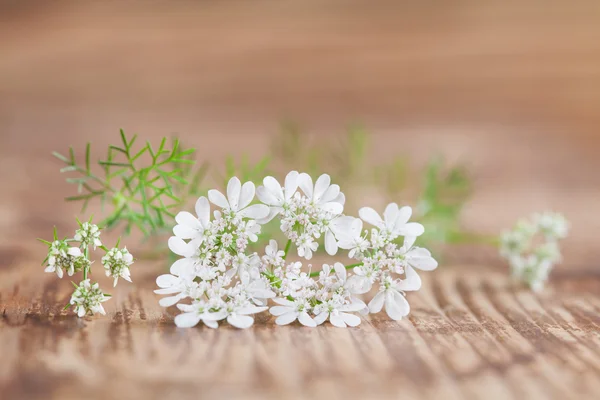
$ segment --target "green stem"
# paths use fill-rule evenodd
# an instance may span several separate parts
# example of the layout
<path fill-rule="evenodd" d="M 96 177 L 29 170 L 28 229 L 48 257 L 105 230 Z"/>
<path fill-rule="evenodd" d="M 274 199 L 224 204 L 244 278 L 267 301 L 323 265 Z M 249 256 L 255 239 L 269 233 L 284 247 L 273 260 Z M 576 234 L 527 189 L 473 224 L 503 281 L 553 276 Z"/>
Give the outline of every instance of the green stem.
<path fill-rule="evenodd" d="M 284 251 L 285 254 L 284 255 L 282 258 L 284 260 L 285 260 L 287 256 L 291 246 L 293 240 L 289 239 L 286 244 Z"/>
<path fill-rule="evenodd" d="M 361 263 L 357 263 L 344 266 L 345 269 L 349 269 L 363 265 L 362 261 Z M 318 277 L 321 271 L 314 271 L 316 272 L 312 272 L 308 275 L 311 277 Z"/>
<path fill-rule="evenodd" d="M 89 279 L 88 278 L 88 272 L 89 266 L 86 265 L 84 268 L 83 273 L 83 280 Z M 89 259 L 89 250 L 87 246 L 86 247 L 84 250 L 84 254 L 86 259 Z"/>

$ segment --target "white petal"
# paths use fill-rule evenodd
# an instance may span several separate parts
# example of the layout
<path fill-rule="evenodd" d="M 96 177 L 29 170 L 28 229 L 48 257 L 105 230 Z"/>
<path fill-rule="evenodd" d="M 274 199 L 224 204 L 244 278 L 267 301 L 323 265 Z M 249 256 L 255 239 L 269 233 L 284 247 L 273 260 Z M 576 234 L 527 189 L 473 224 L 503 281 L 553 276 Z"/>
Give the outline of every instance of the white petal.
<path fill-rule="evenodd" d="M 369 302 L 368 306 L 370 314 L 371 313 L 376 313 L 380 312 L 383 307 L 385 300 L 385 291 L 381 291 Z"/>
<path fill-rule="evenodd" d="M 253 182 L 247 182 L 242 185 L 240 194 L 239 203 L 238 209 L 243 209 L 247 207 L 251 203 L 254 198 L 255 192 L 255 186 Z"/>
<path fill-rule="evenodd" d="M 386 312 L 392 320 L 401 320 L 404 316 L 408 315 L 410 311 L 410 307 L 404 296 L 398 292 L 394 290 L 389 290 L 386 294 L 385 304 Z"/>
<path fill-rule="evenodd" d="M 438 265 L 437 261 L 432 257 L 429 251 L 423 248 L 419 248 L 417 247 L 408 252 L 406 256 L 407 258 L 407 262 L 412 266 L 421 270 L 430 271 L 436 269 Z"/>
<path fill-rule="evenodd" d="M 291 301 L 287 299 L 281 298 L 274 298 L 273 301 L 278 304 L 285 306 L 292 307 L 294 307 L 294 303 Z"/>
<path fill-rule="evenodd" d="M 321 312 L 321 313 L 317 315 L 313 318 L 316 324 L 319 325 L 320 325 L 326 321 L 329 315 L 329 313 L 327 312 Z"/>
<path fill-rule="evenodd" d="M 240 211 L 241 216 L 253 219 L 260 219 L 264 218 L 268 216 L 270 211 L 269 207 L 263 204 L 254 204 Z"/>
<path fill-rule="evenodd" d="M 177 276 L 186 275 L 193 271 L 194 263 L 191 259 L 186 258 L 182 258 L 174 262 L 170 268 L 170 273 Z"/>
<path fill-rule="evenodd" d="M 175 276 L 168 274 L 164 274 L 159 276 L 158 276 L 156 280 L 157 286 L 161 287 L 162 288 L 169 288 L 178 283 L 180 279 Z"/>
<path fill-rule="evenodd" d="M 210 203 L 206 197 L 202 196 L 197 201 L 195 206 L 195 210 L 200 221 L 203 227 L 206 227 L 210 219 Z"/>
<path fill-rule="evenodd" d="M 399 235 L 406 236 L 421 236 L 424 232 L 424 227 L 422 224 L 413 222 L 402 225 L 397 225 L 395 229 L 395 233 Z"/>
<path fill-rule="evenodd" d="M 377 227 L 382 227 L 383 225 L 383 221 L 381 217 L 373 208 L 369 207 L 364 207 L 359 210 L 359 215 L 361 219 L 368 223 Z"/>
<path fill-rule="evenodd" d="M 58 267 L 57 266 L 56 271 L 58 278 L 62 279 L 63 275 L 63 273 L 62 268 Z"/>
<path fill-rule="evenodd" d="M 279 316 L 275 321 L 277 325 L 287 325 L 293 322 L 297 319 L 298 315 L 298 313 L 294 311 L 291 311 L 286 313 Z"/>
<path fill-rule="evenodd" d="M 333 214 L 341 214 L 343 211 L 343 205 L 339 203 L 335 202 L 330 202 L 320 205 L 320 208 L 324 211 L 325 211 L 329 212 Z"/>
<path fill-rule="evenodd" d="M 328 202 L 333 201 L 337 198 L 340 193 L 340 189 L 339 185 L 335 184 L 330 186 L 329 187 L 323 194 L 319 200 L 319 202 L 324 203 Z"/>
<path fill-rule="evenodd" d="M 299 175 L 298 180 L 298 184 L 300 188 L 308 198 L 312 199 L 313 195 L 313 184 L 312 179 L 309 174 L 303 173 Z"/>
<path fill-rule="evenodd" d="M 342 263 L 336 262 L 334 265 L 334 269 L 337 275 L 341 282 L 346 282 L 347 275 L 347 271 L 345 267 Z"/>
<path fill-rule="evenodd" d="M 325 248 L 328 254 L 330 255 L 334 255 L 336 254 L 338 249 L 337 242 L 333 233 L 331 230 L 328 230 L 325 235 Z"/>
<path fill-rule="evenodd" d="M 290 171 L 287 175 L 285 179 L 285 199 L 289 201 L 297 190 L 298 186 L 298 179 L 299 175 L 297 171 Z"/>
<path fill-rule="evenodd" d="M 415 242 L 417 237 L 415 236 L 405 236 L 404 238 L 403 247 L 408 250 L 409 249 L 413 246 Z"/>
<path fill-rule="evenodd" d="M 203 319 L 203 323 L 208 327 L 214 329 L 218 328 L 218 323 L 216 321 L 212 320 Z"/>
<path fill-rule="evenodd" d="M 185 242 L 181 238 L 173 236 L 169 238 L 168 242 L 168 246 L 171 251 L 176 254 L 181 256 L 188 257 L 192 256 L 194 254 L 194 250 Z"/>
<path fill-rule="evenodd" d="M 85 316 L 86 312 L 84 307 L 83 306 L 79 306 L 77 312 L 78 317 L 80 317 L 81 319 L 81 317 Z"/>
<path fill-rule="evenodd" d="M 243 315 L 235 314 L 236 315 L 231 315 L 227 318 L 227 322 L 232 325 L 238 328 L 243 329 L 249 328 L 249 327 L 253 325 L 254 319 L 253 317 L 247 315 Z"/>
<path fill-rule="evenodd" d="M 327 174 L 322 174 L 317 180 L 314 187 L 313 199 L 315 203 L 318 203 L 321 199 L 326 190 L 329 188 L 331 180 L 329 175 Z"/>
<path fill-rule="evenodd" d="M 316 327 L 317 325 L 315 321 L 309 316 L 307 312 L 300 312 L 298 316 L 298 321 L 303 325 L 309 327 Z"/>
<path fill-rule="evenodd" d="M 271 314 L 274 316 L 279 316 L 289 312 L 293 310 L 292 308 L 285 306 L 274 306 L 269 309 L 270 314 Z"/>
<path fill-rule="evenodd" d="M 249 306 L 251 307 L 246 307 L 240 308 L 236 310 L 236 314 L 241 315 L 247 315 L 259 313 L 265 311 L 269 307 L 261 307 Z"/>
<path fill-rule="evenodd" d="M 188 313 L 184 313 L 180 314 L 175 317 L 174 321 L 177 327 L 184 328 L 189 328 L 197 325 L 201 318 L 197 312 L 190 312 Z"/>
<path fill-rule="evenodd" d="M 345 196 L 344 194 L 340 192 L 336 199 L 335 199 L 332 201 L 337 202 L 344 206 L 345 202 Z"/>
<path fill-rule="evenodd" d="M 78 257 L 82 255 L 82 253 L 80 249 L 76 247 L 70 247 L 67 252 L 70 255 L 74 257 Z"/>
<path fill-rule="evenodd" d="M 400 208 L 398 212 L 396 221 L 396 225 L 402 225 L 408 222 L 412 215 L 412 208 L 409 206 L 405 206 L 401 208 Z"/>
<path fill-rule="evenodd" d="M 344 320 L 341 315 L 339 315 L 331 314 L 329 319 L 331 324 L 337 327 L 342 328 L 346 328 L 346 324 L 344 321 Z"/>
<path fill-rule="evenodd" d="M 191 239 L 199 236 L 200 233 L 198 229 L 193 229 L 188 226 L 184 225 L 176 225 L 173 229 L 173 234 L 177 237 L 183 239 Z"/>
<path fill-rule="evenodd" d="M 361 321 L 360 317 L 356 316 L 357 315 L 342 312 L 340 314 L 346 324 L 352 327 L 356 327 L 356 326 L 360 325 Z"/>
<path fill-rule="evenodd" d="M 264 177 L 263 182 L 264 186 L 272 196 L 276 199 L 276 203 L 271 203 L 279 205 L 283 203 L 284 199 L 284 193 L 280 184 L 274 177 L 269 176 L 265 178 Z"/>
<path fill-rule="evenodd" d="M 191 228 L 198 229 L 202 226 L 201 225 L 199 221 L 195 216 L 188 212 L 184 211 L 181 212 L 180 212 L 176 215 L 175 219 L 178 224 L 186 226 Z"/>
<path fill-rule="evenodd" d="M 219 207 L 224 208 L 228 208 L 229 206 L 229 202 L 228 202 L 226 197 L 219 191 L 214 189 L 212 189 L 208 191 L 208 197 L 210 201 L 211 202 Z"/>
<path fill-rule="evenodd" d="M 397 286 L 397 289 L 405 291 L 416 291 L 420 289 L 422 283 L 420 278 L 416 271 L 411 267 L 407 265 L 405 272 L 405 279 L 400 282 Z"/>
<path fill-rule="evenodd" d="M 182 296 L 178 295 L 176 296 L 166 297 L 159 300 L 159 305 L 161 305 L 163 307 L 169 307 L 174 305 L 180 300 Z"/>
<path fill-rule="evenodd" d="M 279 199 L 264 186 L 259 186 L 256 190 L 256 194 L 258 198 L 261 202 L 266 204 L 269 205 L 280 205 L 281 203 Z"/>
<path fill-rule="evenodd" d="M 241 183 L 238 178 L 234 176 L 229 181 L 227 187 L 227 198 L 231 209 L 235 211 L 239 210 L 239 203 L 241 188 Z"/>
<path fill-rule="evenodd" d="M 385 208 L 384 213 L 384 219 L 388 228 L 393 229 L 396 223 L 398 216 L 399 209 L 397 204 L 395 203 L 391 203 Z"/>
<path fill-rule="evenodd" d="M 255 220 L 258 224 L 263 225 L 269 222 L 277 215 L 282 211 L 282 207 L 271 207 L 269 211 L 269 213 L 266 217 Z"/>

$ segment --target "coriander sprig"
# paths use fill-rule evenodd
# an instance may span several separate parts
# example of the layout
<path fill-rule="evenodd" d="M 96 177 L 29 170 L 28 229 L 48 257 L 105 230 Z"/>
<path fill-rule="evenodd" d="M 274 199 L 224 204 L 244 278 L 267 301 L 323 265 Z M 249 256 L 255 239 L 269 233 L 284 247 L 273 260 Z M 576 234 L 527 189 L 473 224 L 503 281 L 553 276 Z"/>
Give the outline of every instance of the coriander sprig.
<path fill-rule="evenodd" d="M 91 144 L 87 144 L 83 162 L 77 160 L 74 149 L 70 146 L 68 156 L 56 152 L 52 154 L 67 165 L 60 170 L 64 173 L 72 173 L 79 176 L 67 178 L 67 182 L 77 185 L 77 195 L 67 197 L 66 201 L 83 201 L 82 210 L 85 211 L 92 199 L 99 199 L 103 208 L 110 207 L 108 214 L 99 226 L 111 228 L 123 222 L 125 234 L 129 234 L 135 227 L 147 236 L 170 227 L 174 216 L 171 210 L 176 207 L 180 207 L 189 195 L 195 194 L 206 171 L 206 165 L 196 168 L 192 157 L 195 148 L 183 149 L 178 139 L 173 139 L 169 145 L 166 136 L 156 148 L 148 140 L 141 147 L 136 147 L 137 134 L 128 139 L 123 130 L 120 131 L 121 144 L 109 146 L 105 159 L 95 162 L 100 168 L 94 168 L 91 153 Z"/>

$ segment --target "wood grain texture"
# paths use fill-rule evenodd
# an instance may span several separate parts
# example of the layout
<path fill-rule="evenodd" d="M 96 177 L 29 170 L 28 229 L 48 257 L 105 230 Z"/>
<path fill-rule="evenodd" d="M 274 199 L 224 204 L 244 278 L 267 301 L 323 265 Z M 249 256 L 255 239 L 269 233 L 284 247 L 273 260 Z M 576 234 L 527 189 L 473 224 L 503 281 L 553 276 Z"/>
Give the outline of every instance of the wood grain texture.
<path fill-rule="evenodd" d="M 600 251 L 596 233 L 600 228 L 600 158 L 600 4 L 596 1 L 379 1 L 309 1 L 145 2 L 141 7 L 135 2 L 25 2 L 0 0 L 0 347 L 0 399 L 343 399 L 596 399 L 600 397 Z M 549 288 L 538 295 L 509 284 L 505 267 L 493 252 L 470 248 L 452 249 L 439 270 L 425 275 L 423 290 L 408 297 L 413 309 L 409 319 L 396 323 L 381 315 L 368 317 L 359 328 L 342 330 L 327 325 L 313 330 L 295 326 L 275 328 L 269 315 L 260 315 L 253 329 L 241 332 L 225 325 L 217 331 L 200 328 L 181 331 L 173 326 L 173 310 L 161 309 L 152 289 L 164 266 L 142 261 L 135 264 L 133 285 L 120 284 L 107 304 L 108 317 L 79 319 L 61 309 L 70 296 L 70 283 L 42 273 L 43 246 L 34 244 L 34 237 L 47 237 L 55 224 L 61 232 L 70 232 L 78 207 L 62 200 L 69 190 L 49 153 L 73 145 L 80 150 L 88 140 L 101 149 L 115 138 L 119 127 L 153 140 L 176 131 L 187 144 L 198 147 L 198 158 L 220 165 L 225 154 L 265 154 L 278 119 L 289 116 L 307 124 L 314 136 L 331 137 L 350 121 L 361 121 L 374 132 L 372 159 L 389 160 L 395 154 L 409 154 L 417 167 L 436 153 L 467 164 L 475 183 L 474 194 L 463 215 L 466 228 L 493 234 L 532 210 L 549 209 L 564 211 L 574 228 L 565 245 L 565 262 L 554 271 Z M 364 204 L 381 205 L 386 198 L 352 188 L 343 189 L 364 196 Z M 102 287 L 110 287 L 110 281 L 100 277 Z"/>
<path fill-rule="evenodd" d="M 299 326 L 275 327 L 271 316 L 260 314 L 253 329 L 242 331 L 224 325 L 216 331 L 207 328 L 177 329 L 173 324 L 173 310 L 160 309 L 152 292 L 153 278 L 161 268 L 136 269 L 135 285 L 120 285 L 107 305 L 108 317 L 79 319 L 61 308 L 70 295 L 68 282 L 37 273 L 30 276 L 20 273 L 12 283 L 12 290 L 1 290 L 0 342 L 2 346 L 2 362 L 0 366 L 0 389 L 4 399 L 153 398 L 268 399 L 321 398 L 333 399 L 444 398 L 534 399 L 565 398 L 593 399 L 600 389 L 600 280 L 597 275 L 580 278 L 561 278 L 539 296 L 508 283 L 505 271 L 477 266 L 463 267 L 445 266 L 425 278 L 423 291 L 408 296 L 413 309 L 407 321 L 394 322 L 381 315 L 370 316 L 356 329 L 338 329 L 328 325 L 315 330 Z"/>

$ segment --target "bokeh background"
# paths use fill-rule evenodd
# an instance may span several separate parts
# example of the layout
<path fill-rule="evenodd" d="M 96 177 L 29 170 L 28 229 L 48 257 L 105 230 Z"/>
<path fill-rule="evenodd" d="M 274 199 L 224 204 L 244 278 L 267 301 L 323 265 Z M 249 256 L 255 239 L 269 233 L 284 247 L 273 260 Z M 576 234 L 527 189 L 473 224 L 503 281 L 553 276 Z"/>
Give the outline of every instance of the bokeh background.
<path fill-rule="evenodd" d="M 574 226 L 565 248 L 564 270 L 597 271 L 600 189 L 600 2 L 594 1 L 320 1 L 228 1 L 113 2 L 109 1 L 47 2 L 0 1 L 0 253 L 5 260 L 27 253 L 32 239 L 56 226 L 72 227 L 64 215 L 76 215 L 79 207 L 61 200 L 73 190 L 58 172 L 60 163 L 49 155 L 54 150 L 65 151 L 70 144 L 81 150 L 89 140 L 98 148 L 117 141 L 119 128 L 151 140 L 174 134 L 198 150 L 197 157 L 219 171 L 227 155 L 257 160 L 273 151 L 272 142 L 284 120 L 297 120 L 307 141 L 334 143 L 350 123 L 359 123 L 370 132 L 369 158 L 382 162 L 404 154 L 417 172 L 433 156 L 442 154 L 448 162 L 464 164 L 473 182 L 473 191 L 460 219 L 465 229 L 492 235 L 512 225 L 516 218 L 538 210 L 562 210 Z M 367 203 L 380 201 L 370 190 L 344 187 Z M 471 251 L 461 251 L 452 262 L 482 262 Z"/>

